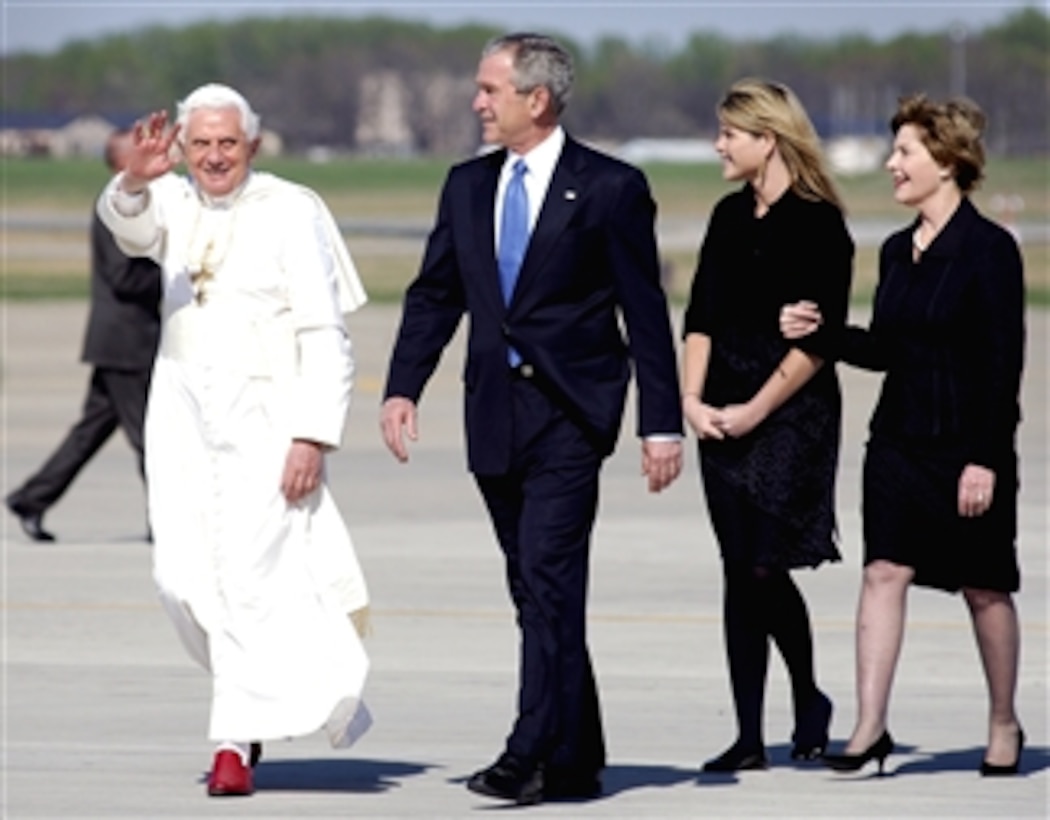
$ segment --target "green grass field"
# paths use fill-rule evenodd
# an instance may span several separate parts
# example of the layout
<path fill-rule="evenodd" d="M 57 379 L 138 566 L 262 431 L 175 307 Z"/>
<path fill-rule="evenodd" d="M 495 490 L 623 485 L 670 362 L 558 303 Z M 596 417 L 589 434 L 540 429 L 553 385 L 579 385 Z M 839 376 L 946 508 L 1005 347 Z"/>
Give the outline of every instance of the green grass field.
<path fill-rule="evenodd" d="M 339 218 L 370 223 L 405 222 L 428 225 L 449 161 L 433 159 L 391 160 L 346 159 L 320 164 L 298 159 L 260 160 L 258 166 L 312 187 L 322 195 Z M 2 232 L 4 250 L 2 295 L 7 298 L 45 298 L 84 297 L 87 292 L 87 248 L 85 231 L 66 229 L 33 233 L 8 226 L 6 217 Z M 4 159 L 2 169 L 4 216 L 32 213 L 84 220 L 107 177 L 106 169 L 96 160 Z M 719 166 L 658 164 L 646 167 L 661 218 L 704 221 L 714 203 L 732 186 L 722 180 Z M 987 180 L 973 199 L 989 216 L 1004 217 L 992 206 L 1004 196 L 1020 196 L 1025 203 L 1018 220 L 1046 223 L 1050 214 L 1050 189 L 1046 159 L 992 160 L 987 170 Z M 373 299 L 397 299 L 416 270 L 423 242 L 352 236 L 347 241 Z M 893 203 L 887 175 L 882 171 L 838 180 L 851 218 L 883 221 L 891 225 L 907 223 L 913 213 Z M 1050 255 L 1045 244 L 1027 244 L 1024 248 L 1030 302 L 1050 305 Z M 696 249 L 672 249 L 665 255 L 675 274 L 671 289 L 674 299 L 684 298 L 695 260 Z M 875 281 L 876 249 L 861 246 L 857 254 L 854 294 L 860 301 L 869 297 Z"/>

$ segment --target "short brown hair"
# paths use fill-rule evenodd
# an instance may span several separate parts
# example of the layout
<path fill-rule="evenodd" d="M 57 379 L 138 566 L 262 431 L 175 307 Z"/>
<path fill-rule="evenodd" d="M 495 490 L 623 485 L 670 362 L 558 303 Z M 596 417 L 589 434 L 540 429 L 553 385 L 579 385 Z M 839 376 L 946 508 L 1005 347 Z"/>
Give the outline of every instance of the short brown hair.
<path fill-rule="evenodd" d="M 894 135 L 904 125 L 914 125 L 920 133 L 920 138 L 937 164 L 951 169 L 957 185 L 964 194 L 972 191 L 978 186 L 984 174 L 985 155 L 982 136 L 986 121 L 985 115 L 976 103 L 964 97 L 952 98 L 942 103 L 931 101 L 922 93 L 900 98 L 897 110 L 889 124 Z"/>

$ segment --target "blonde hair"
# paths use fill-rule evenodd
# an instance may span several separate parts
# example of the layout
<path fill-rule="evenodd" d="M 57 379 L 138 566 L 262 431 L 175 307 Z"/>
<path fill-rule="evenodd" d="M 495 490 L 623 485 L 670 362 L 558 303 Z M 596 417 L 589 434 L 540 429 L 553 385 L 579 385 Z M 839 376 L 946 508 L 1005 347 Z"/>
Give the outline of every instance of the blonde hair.
<path fill-rule="evenodd" d="M 894 135 L 903 125 L 910 124 L 918 129 L 921 141 L 939 165 L 950 168 L 960 190 L 965 194 L 976 188 L 983 177 L 985 158 L 982 136 L 986 120 L 981 108 L 971 100 L 959 97 L 950 99 L 943 103 L 934 103 L 922 93 L 900 98 L 898 108 L 890 123 Z"/>
<path fill-rule="evenodd" d="M 717 107 L 718 117 L 723 123 L 756 136 L 769 133 L 775 138 L 778 150 L 791 178 L 791 188 L 804 199 L 828 201 L 844 211 L 844 206 L 827 168 L 819 137 L 803 106 L 791 89 L 784 85 L 766 80 L 749 78 L 740 80 L 732 85 Z"/>

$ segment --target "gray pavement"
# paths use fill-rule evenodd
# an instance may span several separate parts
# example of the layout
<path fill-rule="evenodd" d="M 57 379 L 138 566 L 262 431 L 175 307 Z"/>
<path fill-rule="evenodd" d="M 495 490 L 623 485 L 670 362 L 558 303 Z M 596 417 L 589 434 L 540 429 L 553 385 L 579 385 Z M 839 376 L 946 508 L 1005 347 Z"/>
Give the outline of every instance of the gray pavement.
<path fill-rule="evenodd" d="M 462 780 L 497 754 L 513 713 L 516 638 L 495 545 L 463 459 L 459 426 L 459 347 L 452 347 L 423 403 L 421 439 L 408 466 L 394 464 L 378 440 L 377 415 L 380 381 L 398 315 L 395 307 L 369 306 L 352 320 L 361 378 L 344 449 L 330 460 L 330 478 L 370 580 L 375 607 L 368 698 L 377 723 L 351 751 L 332 751 L 320 735 L 268 745 L 251 799 L 208 800 L 202 786 L 212 751 L 206 739 L 209 681 L 185 656 L 153 595 L 142 495 L 127 444 L 113 439 L 46 519 L 61 540 L 52 546 L 27 543 L 13 518 L 2 513 L 3 738 L 0 807 L 4 818 L 470 818 L 504 807 L 466 792 Z M 1022 778 L 982 779 L 977 774 L 985 738 L 986 693 L 962 600 L 924 590 L 912 591 L 906 642 L 891 707 L 890 727 L 899 745 L 884 776 L 843 776 L 788 760 L 791 703 L 780 657 L 772 656 L 765 730 L 773 765 L 768 771 L 698 778 L 698 765 L 732 741 L 733 723 L 721 641 L 719 562 L 699 490 L 694 450 L 681 480 L 662 496 L 647 495 L 638 474 L 638 449 L 629 430 L 607 467 L 593 559 L 591 641 L 602 693 L 610 756 L 605 798 L 585 804 L 549 804 L 527 809 L 531 816 L 556 818 L 811 817 L 1046 817 L 1048 800 L 1047 689 L 1048 312 L 1030 314 L 1030 358 L 1024 397 L 1021 525 L 1023 654 L 1018 701 L 1029 740 Z M 75 362 L 87 307 L 82 303 L 3 304 L 3 492 L 46 458 L 77 413 L 89 371 Z M 842 371 L 847 401 L 839 503 L 844 562 L 800 575 L 814 618 L 819 680 L 836 702 L 833 737 L 844 739 L 854 719 L 852 623 L 860 569 L 859 464 L 877 379 L 847 368 Z"/>

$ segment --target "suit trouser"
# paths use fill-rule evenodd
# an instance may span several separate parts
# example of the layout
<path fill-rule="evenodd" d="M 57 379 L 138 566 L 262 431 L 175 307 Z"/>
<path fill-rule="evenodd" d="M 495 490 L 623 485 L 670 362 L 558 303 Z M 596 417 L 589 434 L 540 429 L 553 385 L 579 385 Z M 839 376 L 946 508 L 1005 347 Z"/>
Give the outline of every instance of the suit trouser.
<path fill-rule="evenodd" d="M 150 374 L 150 370 L 126 371 L 98 367 L 93 370 L 81 417 L 71 429 L 59 446 L 38 471 L 10 495 L 28 514 L 42 513 L 59 499 L 81 470 L 109 438 L 118 426 L 124 431 L 137 457 L 139 473 L 144 476 L 143 445 L 143 427 Z"/>
<path fill-rule="evenodd" d="M 508 588 L 516 609 L 521 639 L 518 716 L 507 742 L 507 751 L 530 765 L 538 763 L 568 776 L 597 774 L 606 762 L 598 696 L 586 641 L 586 606 L 590 537 L 597 509 L 598 481 L 602 458 L 579 429 L 532 381 L 517 377 L 512 388 L 513 450 L 511 471 L 505 475 L 476 477 L 505 557 Z"/>

